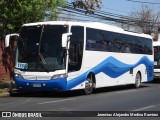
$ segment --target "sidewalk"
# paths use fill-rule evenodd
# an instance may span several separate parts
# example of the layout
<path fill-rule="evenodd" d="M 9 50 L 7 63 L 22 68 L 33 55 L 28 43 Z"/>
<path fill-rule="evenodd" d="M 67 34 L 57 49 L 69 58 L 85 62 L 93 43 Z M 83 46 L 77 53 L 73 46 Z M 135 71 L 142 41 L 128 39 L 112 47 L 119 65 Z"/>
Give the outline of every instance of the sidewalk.
<path fill-rule="evenodd" d="M 0 97 L 4 97 L 9 96 L 8 87 L 9 89 L 9 83 L 5 83 L 0 81 Z"/>
<path fill-rule="evenodd" d="M 0 89 L 0 99 L 1 97 L 5 97 L 9 96 L 8 88 L 4 88 L 6 89 Z"/>

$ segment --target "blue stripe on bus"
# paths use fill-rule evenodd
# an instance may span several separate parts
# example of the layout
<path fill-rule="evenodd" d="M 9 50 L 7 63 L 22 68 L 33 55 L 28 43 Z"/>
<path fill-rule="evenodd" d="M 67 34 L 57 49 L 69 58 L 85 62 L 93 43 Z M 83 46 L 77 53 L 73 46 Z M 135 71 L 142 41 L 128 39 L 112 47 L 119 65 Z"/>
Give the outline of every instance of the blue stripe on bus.
<path fill-rule="evenodd" d="M 146 57 L 141 58 L 136 64 L 130 65 L 124 63 L 118 60 L 113 57 L 109 57 L 102 62 L 86 72 L 71 80 L 67 81 L 66 78 L 61 78 L 53 80 L 25 80 L 21 78 L 15 78 L 16 83 L 17 87 L 21 87 L 23 88 L 18 88 L 19 90 L 23 90 L 44 91 L 44 90 L 49 91 L 53 91 L 58 90 L 62 91 L 69 90 L 80 84 L 86 80 L 87 75 L 91 72 L 95 73 L 93 74 L 97 74 L 101 72 L 102 72 L 107 75 L 111 77 L 112 78 L 116 78 L 127 72 L 131 69 L 136 67 L 139 65 L 143 64 L 146 66 L 147 72 L 147 77 L 148 81 L 153 79 L 153 69 L 154 65 L 152 61 L 151 61 Z M 41 84 L 41 87 L 33 87 L 33 84 Z M 29 83 L 29 85 L 26 84 Z M 45 84 L 45 86 L 42 85 Z"/>
<path fill-rule="evenodd" d="M 145 56 L 141 58 L 137 63 L 132 65 L 126 64 L 118 60 L 113 57 L 110 57 L 106 59 L 102 62 L 90 70 L 79 76 L 69 81 L 68 80 L 67 87 L 68 90 L 71 89 L 76 86 L 85 81 L 87 76 L 89 72 L 93 71 L 93 73 L 97 74 L 101 72 L 102 72 L 107 75 L 111 77 L 112 78 L 116 78 L 127 72 L 131 69 L 137 67 L 139 65 L 144 64 L 146 66 L 147 74 L 147 80 L 149 81 L 153 79 L 153 71 L 154 65 L 153 61 L 151 61 Z"/>

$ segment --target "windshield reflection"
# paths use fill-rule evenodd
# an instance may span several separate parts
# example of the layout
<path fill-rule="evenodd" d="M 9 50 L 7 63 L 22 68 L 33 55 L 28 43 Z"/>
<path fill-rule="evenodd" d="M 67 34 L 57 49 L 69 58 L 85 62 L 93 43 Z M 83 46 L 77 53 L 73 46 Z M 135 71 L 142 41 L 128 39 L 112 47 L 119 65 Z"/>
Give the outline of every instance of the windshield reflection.
<path fill-rule="evenodd" d="M 16 66 L 14 67 L 16 68 L 27 71 L 42 71 L 46 72 L 58 70 L 63 69 L 65 69 L 65 59 L 66 53 L 64 49 L 63 50 L 61 42 L 62 34 L 68 32 L 68 28 L 67 26 L 57 25 L 47 25 L 43 26 L 28 26 L 22 27 L 20 35 L 17 46 Z"/>

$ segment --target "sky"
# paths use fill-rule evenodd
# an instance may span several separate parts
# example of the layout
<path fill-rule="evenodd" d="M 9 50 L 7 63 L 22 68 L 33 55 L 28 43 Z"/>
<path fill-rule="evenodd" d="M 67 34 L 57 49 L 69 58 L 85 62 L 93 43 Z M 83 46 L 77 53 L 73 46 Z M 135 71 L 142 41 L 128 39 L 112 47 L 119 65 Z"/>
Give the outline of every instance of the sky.
<path fill-rule="evenodd" d="M 132 0 L 134 1 L 130 0 L 132 1 L 124 0 L 102 0 L 102 6 L 101 10 L 104 11 L 105 11 L 117 14 L 124 15 L 129 15 L 132 11 L 139 10 L 140 10 L 142 5 L 146 5 L 150 8 L 156 12 L 159 10 L 160 10 L 160 4 L 160 0 Z M 140 3 L 140 2 L 144 2 L 145 3 Z M 159 3 L 159 4 L 155 4 L 158 3 Z"/>
<path fill-rule="evenodd" d="M 100 0 L 102 1 L 102 5 L 100 11 L 107 12 L 114 14 L 122 15 L 125 16 L 129 16 L 133 11 L 137 11 L 141 10 L 142 6 L 142 5 L 146 5 L 150 8 L 156 13 L 159 11 L 160 11 L 160 0 Z M 73 18 L 80 19 L 85 19 L 93 21 L 100 21 L 92 18 L 94 17 L 89 17 L 84 15 L 84 16 L 77 14 L 75 14 Z M 68 0 L 69 3 L 70 1 L 70 3 L 75 0 Z M 110 23 L 113 21 L 108 21 L 109 23 L 113 24 L 115 23 Z M 101 22 L 104 22 L 102 19 Z"/>

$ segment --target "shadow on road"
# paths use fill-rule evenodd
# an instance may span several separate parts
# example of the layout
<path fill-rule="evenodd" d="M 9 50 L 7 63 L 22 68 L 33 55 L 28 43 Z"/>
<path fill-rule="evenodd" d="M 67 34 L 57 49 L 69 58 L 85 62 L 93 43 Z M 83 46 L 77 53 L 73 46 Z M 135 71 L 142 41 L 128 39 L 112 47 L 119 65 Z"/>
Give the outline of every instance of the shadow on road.
<path fill-rule="evenodd" d="M 107 87 L 96 89 L 96 92 L 95 90 L 94 94 L 103 93 L 108 92 L 106 93 L 110 92 L 114 92 L 119 91 L 129 90 L 136 89 L 134 86 L 135 85 L 127 85 L 123 86 L 117 86 L 111 87 Z M 137 89 L 141 89 L 142 89 L 150 86 L 143 84 L 142 84 L 140 88 Z"/>
<path fill-rule="evenodd" d="M 154 79 L 152 82 L 152 84 L 160 84 L 160 78 L 156 78 L 158 79 Z"/>
<path fill-rule="evenodd" d="M 84 90 L 71 90 L 73 91 L 57 92 L 26 92 L 20 93 L 16 93 L 11 97 L 49 97 L 62 98 L 73 97 L 82 96 L 86 95 L 84 94 Z M 125 86 L 119 86 L 109 87 L 99 88 L 95 89 L 92 95 L 102 93 L 106 93 L 125 90 L 130 90 L 135 89 L 133 85 L 129 85 Z M 142 88 L 150 87 L 149 85 L 145 83 L 144 85 L 143 83 L 139 89 L 144 89 Z"/>

